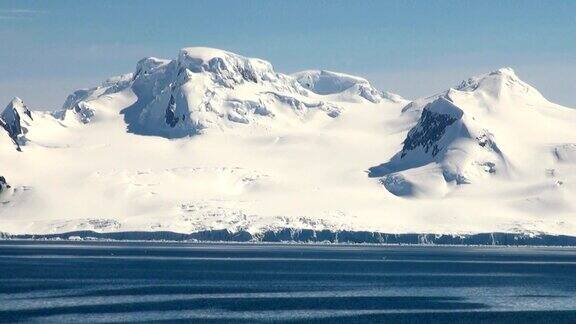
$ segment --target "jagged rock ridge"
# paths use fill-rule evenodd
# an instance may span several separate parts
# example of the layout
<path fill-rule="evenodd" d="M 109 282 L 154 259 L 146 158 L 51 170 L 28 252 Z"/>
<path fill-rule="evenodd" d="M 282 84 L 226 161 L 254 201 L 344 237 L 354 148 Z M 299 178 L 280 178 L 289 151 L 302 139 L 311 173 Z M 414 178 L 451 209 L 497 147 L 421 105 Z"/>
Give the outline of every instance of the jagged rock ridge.
<path fill-rule="evenodd" d="M 0 115 L 0 126 L 7 132 L 9 136 L 17 146 L 17 149 L 20 150 L 20 146 L 25 142 L 23 136 L 28 131 L 27 128 L 33 120 L 32 113 L 20 98 L 15 97 L 5 108 Z"/>

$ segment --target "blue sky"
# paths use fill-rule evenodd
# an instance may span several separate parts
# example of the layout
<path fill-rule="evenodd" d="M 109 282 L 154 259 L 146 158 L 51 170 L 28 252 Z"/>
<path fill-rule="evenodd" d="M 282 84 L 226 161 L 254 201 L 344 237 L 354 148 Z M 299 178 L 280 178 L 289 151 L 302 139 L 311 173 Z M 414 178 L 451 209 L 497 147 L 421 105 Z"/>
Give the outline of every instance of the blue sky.
<path fill-rule="evenodd" d="M 461 79 L 505 66 L 512 66 L 521 78 L 535 86 L 550 100 L 576 108 L 576 1 L 243 1 L 14 1 L 0 0 L 0 104 L 5 105 L 13 95 L 20 96 L 34 108 L 51 109 L 60 107 L 68 93 L 77 88 L 94 86 L 107 77 L 133 71 L 136 61 L 147 56 L 174 58 L 179 48 L 190 46 L 204 46 L 215 47 L 271 61 L 278 72 L 291 72 L 313 68 L 334 70 L 366 77 L 381 89 L 398 93 L 408 98 L 424 96 L 457 84 Z"/>

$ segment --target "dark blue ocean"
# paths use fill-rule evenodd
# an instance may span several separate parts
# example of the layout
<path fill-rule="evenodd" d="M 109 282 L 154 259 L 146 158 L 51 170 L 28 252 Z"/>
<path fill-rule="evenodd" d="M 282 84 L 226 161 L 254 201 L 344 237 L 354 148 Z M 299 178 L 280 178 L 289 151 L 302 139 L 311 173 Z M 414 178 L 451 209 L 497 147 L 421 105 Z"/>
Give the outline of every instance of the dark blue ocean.
<path fill-rule="evenodd" d="M 109 322 L 309 322 L 344 323 L 367 322 L 437 322 L 576 323 L 576 250 L 571 248 L 503 247 L 450 247 L 247 244 L 146 243 L 0 241 L 0 322 L 76 323 Z"/>

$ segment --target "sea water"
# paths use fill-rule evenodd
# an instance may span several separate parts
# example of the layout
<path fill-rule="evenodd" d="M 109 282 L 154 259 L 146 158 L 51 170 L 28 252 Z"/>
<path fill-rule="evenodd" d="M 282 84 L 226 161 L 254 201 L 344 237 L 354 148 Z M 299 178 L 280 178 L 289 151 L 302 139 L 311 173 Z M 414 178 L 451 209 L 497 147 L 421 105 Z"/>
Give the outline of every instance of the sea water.
<path fill-rule="evenodd" d="M 215 244 L 193 243 L 0 241 L 0 322 L 143 322 L 147 321 L 184 322 L 327 322 L 331 323 L 376 322 L 576 322 L 576 249 L 566 248 L 514 247 L 321 245 L 291 244 Z"/>

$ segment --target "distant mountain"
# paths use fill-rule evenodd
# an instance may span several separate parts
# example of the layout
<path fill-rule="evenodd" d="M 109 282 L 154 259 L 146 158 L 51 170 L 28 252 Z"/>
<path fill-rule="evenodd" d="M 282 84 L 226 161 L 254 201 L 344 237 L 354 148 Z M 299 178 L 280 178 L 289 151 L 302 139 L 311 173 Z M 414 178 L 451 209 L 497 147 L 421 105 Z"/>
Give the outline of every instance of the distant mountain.
<path fill-rule="evenodd" d="M 303 118 L 310 111 L 320 111 L 333 118 L 341 113 L 342 107 L 326 100 L 334 99 L 317 95 L 301 86 L 298 77 L 276 73 L 270 63 L 261 59 L 248 58 L 222 50 L 195 47 L 182 49 L 176 60 L 166 60 L 150 57 L 138 62 L 135 73 L 113 78 L 95 88 L 77 91 L 67 98 L 60 116 L 65 116 L 68 109 L 86 124 L 98 113 L 91 107 L 90 102 L 111 94 L 129 91 L 137 98 L 136 102 L 122 111 L 129 130 L 135 134 L 152 135 L 174 138 L 199 134 L 211 128 L 222 129 L 238 127 L 238 124 L 250 125 L 245 127 L 268 128 L 277 123 L 291 123 Z M 380 102 L 383 94 L 371 87 L 366 80 L 339 74 L 334 75 L 360 81 L 356 90 L 342 95 L 349 98 L 366 98 L 374 102 Z M 334 89 L 333 93 L 343 93 L 350 89 L 344 86 L 340 89 Z M 399 98 L 390 94 L 388 100 Z"/>
<path fill-rule="evenodd" d="M 372 86 L 366 79 L 341 73 L 322 70 L 309 70 L 296 73 L 292 75 L 303 87 L 315 93 L 322 95 L 336 95 L 339 101 L 357 101 L 364 99 L 374 103 L 382 102 L 382 100 L 397 101 L 404 100 L 400 96 L 386 92 L 379 91 Z"/>
<path fill-rule="evenodd" d="M 284 230 L 349 231 L 456 234 L 496 232 L 570 234 L 576 233 L 576 111 L 550 102 L 508 68 L 468 79 L 455 87 L 431 96 L 410 101 L 373 87 L 366 79 L 337 72 L 310 70 L 288 75 L 276 72 L 269 62 L 216 49 L 192 47 L 182 49 L 174 60 L 147 57 L 137 62 L 134 72 L 109 79 L 96 87 L 73 92 L 58 111 L 43 112 L 31 110 L 17 97 L 0 113 L 0 232 L 33 234 L 88 230 L 103 232 L 132 231 L 169 231 L 185 233 L 222 230 L 260 235 Z"/>

